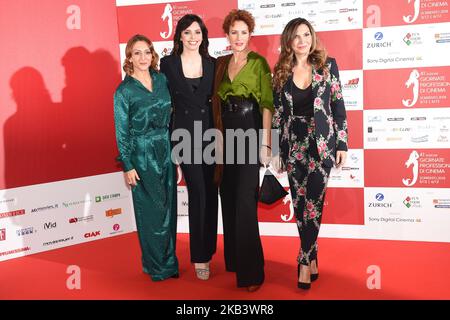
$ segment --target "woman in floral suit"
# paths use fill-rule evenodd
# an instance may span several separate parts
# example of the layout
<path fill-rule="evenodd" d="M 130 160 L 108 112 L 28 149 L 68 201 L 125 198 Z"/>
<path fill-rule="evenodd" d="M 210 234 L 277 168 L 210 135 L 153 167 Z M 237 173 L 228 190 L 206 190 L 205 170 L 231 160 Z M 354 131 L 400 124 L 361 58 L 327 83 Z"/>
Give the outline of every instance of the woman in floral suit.
<path fill-rule="evenodd" d="M 276 169 L 281 167 L 287 171 L 295 214 L 301 241 L 301 247 L 298 258 L 298 288 L 309 289 L 312 281 L 318 279 L 317 246 L 317 239 L 321 222 L 325 192 L 330 171 L 332 166 L 341 167 L 346 160 L 347 142 L 347 129 L 346 112 L 340 84 L 338 68 L 335 59 L 327 57 L 325 50 L 317 47 L 317 39 L 314 29 L 308 21 L 302 18 L 295 18 L 287 24 L 281 36 L 281 52 L 274 70 L 274 97 L 275 111 L 273 119 L 273 128 L 278 129 L 280 140 L 280 157 L 274 157 L 273 164 Z"/>

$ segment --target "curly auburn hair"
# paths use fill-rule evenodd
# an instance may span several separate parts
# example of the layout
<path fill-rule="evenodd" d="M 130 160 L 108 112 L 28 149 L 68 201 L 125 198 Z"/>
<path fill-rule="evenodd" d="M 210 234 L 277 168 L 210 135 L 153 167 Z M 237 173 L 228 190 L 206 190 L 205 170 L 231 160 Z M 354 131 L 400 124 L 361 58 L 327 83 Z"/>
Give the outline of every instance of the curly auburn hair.
<path fill-rule="evenodd" d="M 241 10 L 233 9 L 225 18 L 222 27 L 225 34 L 228 34 L 232 25 L 237 21 L 243 21 L 248 27 L 250 33 L 253 33 L 255 25 L 255 21 L 254 18 L 251 13 L 245 10 Z"/>
<path fill-rule="evenodd" d="M 134 71 L 133 65 L 130 60 L 132 55 L 132 50 L 135 43 L 139 41 L 143 41 L 147 43 L 152 55 L 152 59 L 150 68 L 158 72 L 157 65 L 158 65 L 159 57 L 155 50 L 152 42 L 144 35 L 136 34 L 128 40 L 125 50 L 125 54 L 126 56 L 123 63 L 123 69 L 128 75 L 132 75 Z"/>
<path fill-rule="evenodd" d="M 308 63 L 312 65 L 317 69 L 323 69 L 326 74 L 328 71 L 325 64 L 327 57 L 327 51 L 322 47 L 320 47 L 320 43 L 315 31 L 311 24 L 305 18 L 297 18 L 290 21 L 285 27 L 280 38 L 281 51 L 277 62 L 274 68 L 273 86 L 277 93 L 281 90 L 288 78 L 292 73 L 292 68 L 296 65 L 297 61 L 296 57 L 292 48 L 292 43 L 296 36 L 296 32 L 298 27 L 303 24 L 309 28 L 312 38 L 310 52 L 307 59 Z"/>

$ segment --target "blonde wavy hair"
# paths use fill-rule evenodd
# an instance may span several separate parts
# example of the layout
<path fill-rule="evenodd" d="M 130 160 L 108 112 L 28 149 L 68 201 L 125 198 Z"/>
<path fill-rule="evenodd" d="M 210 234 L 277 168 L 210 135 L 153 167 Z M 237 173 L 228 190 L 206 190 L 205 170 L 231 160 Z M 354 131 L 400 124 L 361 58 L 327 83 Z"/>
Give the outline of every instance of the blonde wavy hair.
<path fill-rule="evenodd" d="M 297 18 L 290 21 L 285 27 L 280 37 L 281 50 L 278 61 L 275 65 L 274 69 L 273 86 L 276 91 L 277 92 L 281 91 L 288 78 L 292 74 L 292 70 L 296 63 L 296 58 L 292 47 L 292 43 L 296 36 L 297 27 L 303 24 L 309 28 L 312 37 L 312 41 L 309 55 L 308 56 L 308 63 L 312 65 L 317 69 L 323 69 L 326 74 L 328 71 L 325 64 L 327 57 L 327 51 L 321 46 L 314 29 L 310 23 L 305 18 Z"/>
<path fill-rule="evenodd" d="M 139 41 L 143 41 L 147 43 L 151 52 L 152 56 L 152 59 L 150 68 L 154 70 L 154 71 L 158 71 L 157 66 L 159 57 L 154 48 L 153 44 L 146 36 L 138 34 L 137 34 L 128 40 L 125 50 L 125 56 L 126 56 L 123 63 L 123 69 L 128 75 L 132 75 L 134 71 L 133 65 L 131 61 L 130 61 L 134 44 Z"/>

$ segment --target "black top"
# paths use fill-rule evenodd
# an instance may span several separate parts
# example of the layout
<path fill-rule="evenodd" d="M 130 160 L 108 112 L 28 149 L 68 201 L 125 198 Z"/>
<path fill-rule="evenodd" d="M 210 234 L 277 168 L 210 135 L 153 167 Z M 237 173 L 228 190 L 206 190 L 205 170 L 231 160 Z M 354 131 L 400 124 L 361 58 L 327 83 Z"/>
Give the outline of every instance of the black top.
<path fill-rule="evenodd" d="M 193 93 L 195 93 L 200 84 L 202 77 L 194 78 L 189 78 L 185 77 L 185 78 L 187 82 L 189 87 Z"/>
<path fill-rule="evenodd" d="M 313 96 L 312 87 L 311 83 L 306 89 L 301 89 L 296 86 L 294 82 L 293 83 L 292 93 L 293 103 L 293 114 L 297 116 L 307 116 L 312 117 L 314 116 L 313 101 Z"/>

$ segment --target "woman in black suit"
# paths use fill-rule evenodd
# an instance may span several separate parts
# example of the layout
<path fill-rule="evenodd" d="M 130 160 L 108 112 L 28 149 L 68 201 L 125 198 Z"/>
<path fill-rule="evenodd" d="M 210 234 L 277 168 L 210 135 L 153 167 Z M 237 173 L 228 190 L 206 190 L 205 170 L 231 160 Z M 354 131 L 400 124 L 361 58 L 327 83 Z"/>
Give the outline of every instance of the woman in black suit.
<path fill-rule="evenodd" d="M 172 126 L 173 133 L 172 140 L 177 140 L 178 133 L 183 133 L 181 129 L 185 129 L 184 133 L 189 133 L 190 139 L 189 147 L 184 149 L 178 158 L 187 185 L 189 201 L 189 218 L 191 263 L 194 263 L 197 277 L 205 281 L 210 277 L 209 263 L 216 250 L 217 232 L 217 214 L 218 197 L 217 188 L 213 182 L 215 166 L 213 162 L 205 163 L 203 156 L 204 149 L 211 142 L 202 140 L 204 132 L 213 127 L 211 107 L 211 99 L 213 84 L 215 59 L 209 56 L 208 49 L 209 42 L 207 29 L 201 18 L 196 15 L 189 14 L 182 17 L 177 25 L 174 37 L 174 45 L 172 54 L 161 59 L 160 70 L 166 75 L 172 99 L 172 106 L 174 110 L 174 116 Z M 182 141 L 183 145 L 187 145 L 187 141 Z"/>

